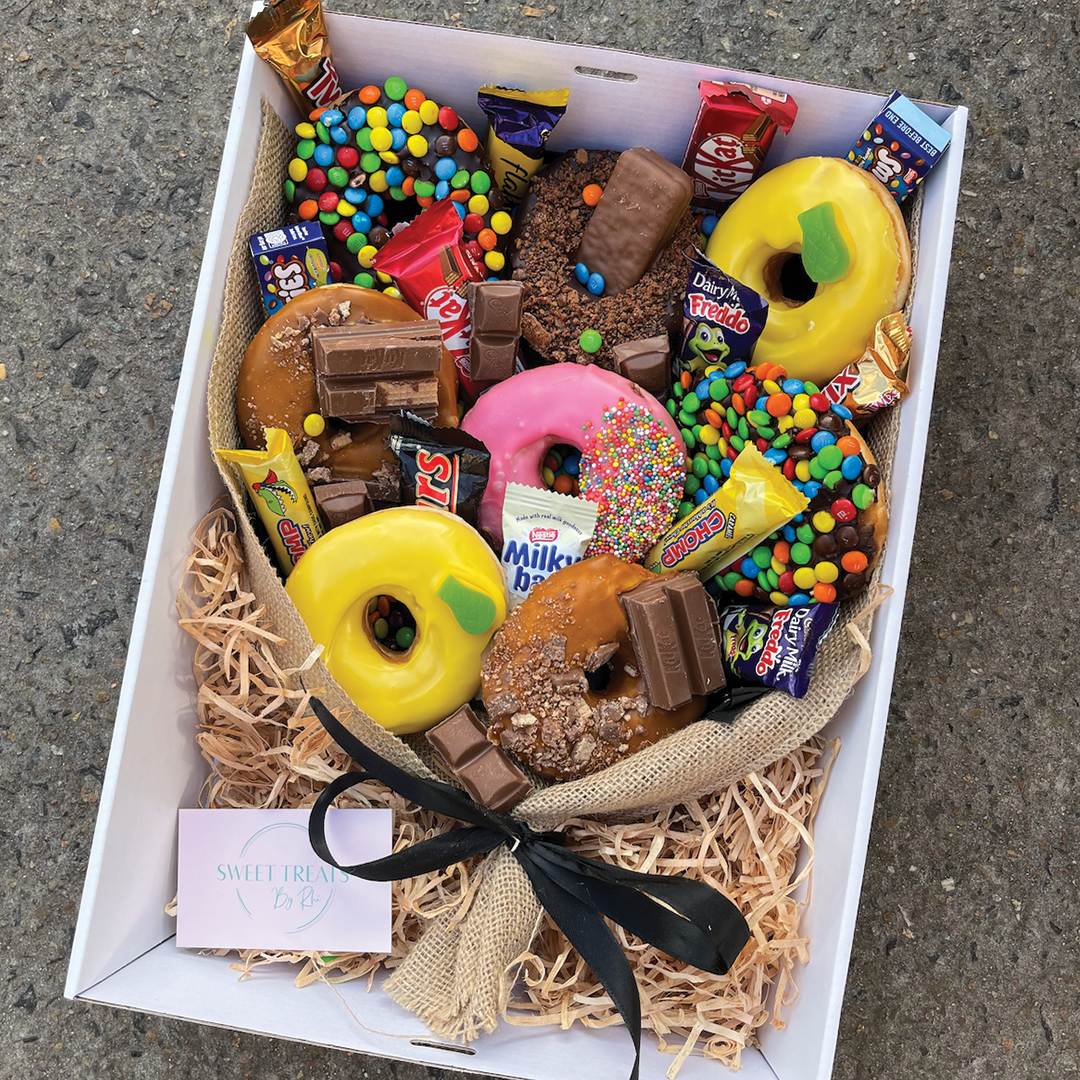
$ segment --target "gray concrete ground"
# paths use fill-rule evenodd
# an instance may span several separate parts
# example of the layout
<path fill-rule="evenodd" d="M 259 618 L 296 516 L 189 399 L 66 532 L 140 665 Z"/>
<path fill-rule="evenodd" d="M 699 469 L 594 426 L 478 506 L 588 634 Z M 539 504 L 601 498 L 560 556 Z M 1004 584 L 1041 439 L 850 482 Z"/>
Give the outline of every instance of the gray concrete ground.
<path fill-rule="evenodd" d="M 1061 1077 L 1080 1067 L 1077 830 L 1077 535 L 1077 236 L 1080 35 L 1072 2 L 941 0 L 755 0 L 742 4 L 553 1 L 539 15 L 506 0 L 417 0 L 408 7 L 336 0 L 335 8 L 562 40 L 574 40 L 966 104 L 972 115 L 920 519 L 885 757 L 837 1057 L 836 1078 Z M 6 254 L 0 334 L 0 432 L 3 662 L 0 666 L 0 951 L 0 1078 L 221 1076 L 298 1080 L 340 1075 L 416 1080 L 425 1070 L 66 1002 L 60 995 L 108 747 L 159 469 L 243 35 L 244 4 L 21 0 L 6 9 L 0 63 L 4 109 L 0 221 Z"/>

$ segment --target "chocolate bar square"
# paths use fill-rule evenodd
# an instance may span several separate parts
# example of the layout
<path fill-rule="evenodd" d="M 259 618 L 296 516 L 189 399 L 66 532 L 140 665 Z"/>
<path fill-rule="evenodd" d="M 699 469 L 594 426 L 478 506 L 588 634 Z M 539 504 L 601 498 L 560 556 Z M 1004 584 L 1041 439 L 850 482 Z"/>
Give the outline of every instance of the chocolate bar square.
<path fill-rule="evenodd" d="M 334 528 L 372 512 L 373 508 L 367 485 L 363 480 L 348 480 L 338 482 L 318 485 L 312 490 L 316 503 L 329 528 Z"/>
<path fill-rule="evenodd" d="M 660 335 L 647 339 L 641 339 L 616 345 L 612 351 L 618 373 L 659 398 L 670 392 L 672 380 L 670 346 L 667 335 Z"/>

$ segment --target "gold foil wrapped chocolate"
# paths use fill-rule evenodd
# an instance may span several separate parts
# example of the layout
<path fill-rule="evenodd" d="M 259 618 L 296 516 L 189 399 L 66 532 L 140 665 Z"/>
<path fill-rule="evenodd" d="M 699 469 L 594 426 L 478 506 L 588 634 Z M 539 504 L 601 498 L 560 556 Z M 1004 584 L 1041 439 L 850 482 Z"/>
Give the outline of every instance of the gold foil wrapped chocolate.
<path fill-rule="evenodd" d="M 902 312 L 896 312 L 878 321 L 873 335 L 862 356 L 842 371 L 822 391 L 831 403 L 843 405 L 851 412 L 853 422 L 858 425 L 866 424 L 876 413 L 901 401 L 910 392 L 906 380 L 910 357 L 911 333 Z"/>
<path fill-rule="evenodd" d="M 313 110 L 327 108 L 341 95 L 339 81 L 331 56 L 327 31 L 320 0 L 278 0 L 261 10 L 244 28 L 257 54 L 274 68 L 285 83 L 306 120 Z"/>

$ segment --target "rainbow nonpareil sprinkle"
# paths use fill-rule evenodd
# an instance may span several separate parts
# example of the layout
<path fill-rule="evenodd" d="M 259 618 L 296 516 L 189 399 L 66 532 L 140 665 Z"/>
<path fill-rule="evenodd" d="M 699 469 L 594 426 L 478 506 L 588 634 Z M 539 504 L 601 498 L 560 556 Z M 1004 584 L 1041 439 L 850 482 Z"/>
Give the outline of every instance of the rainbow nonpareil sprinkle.
<path fill-rule="evenodd" d="M 580 466 L 581 496 L 599 504 L 598 524 L 588 556 L 609 553 L 630 562 L 639 560 L 652 543 L 673 521 L 678 507 L 685 471 L 685 448 L 642 406 L 620 399 L 616 405 L 605 409 L 600 427 L 586 432 Z"/>

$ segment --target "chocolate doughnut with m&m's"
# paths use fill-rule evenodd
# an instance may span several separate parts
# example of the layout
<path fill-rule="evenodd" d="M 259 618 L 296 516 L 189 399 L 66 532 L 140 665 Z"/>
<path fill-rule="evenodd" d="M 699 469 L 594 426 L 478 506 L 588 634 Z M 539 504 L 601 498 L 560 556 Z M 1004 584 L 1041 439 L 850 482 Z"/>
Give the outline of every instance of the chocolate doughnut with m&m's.
<path fill-rule="evenodd" d="M 512 223 L 478 137 L 450 106 L 441 105 L 395 76 L 381 87 L 370 85 L 345 95 L 332 108 L 313 112 L 309 121 L 297 125 L 298 144 L 295 157 L 289 163 L 284 193 L 301 220 L 319 220 L 338 279 L 372 289 L 382 279 L 372 267 L 373 256 L 389 239 L 394 225 L 411 220 L 424 209 L 445 198 L 454 199 L 464 223 L 463 241 L 477 260 L 493 274 L 502 270 L 505 260 L 503 252 Z"/>
<path fill-rule="evenodd" d="M 668 408 L 680 426 L 690 459 L 680 516 L 686 515 L 724 482 L 737 455 L 749 441 L 811 501 L 805 511 L 714 578 L 716 587 L 762 603 L 789 606 L 844 600 L 863 592 L 884 545 L 887 522 L 886 493 L 881 471 L 844 405 L 830 402 L 815 383 L 788 378 L 785 368 L 767 363 L 752 367 L 740 360 L 724 369 L 712 365 L 690 386 L 676 385 Z"/>

